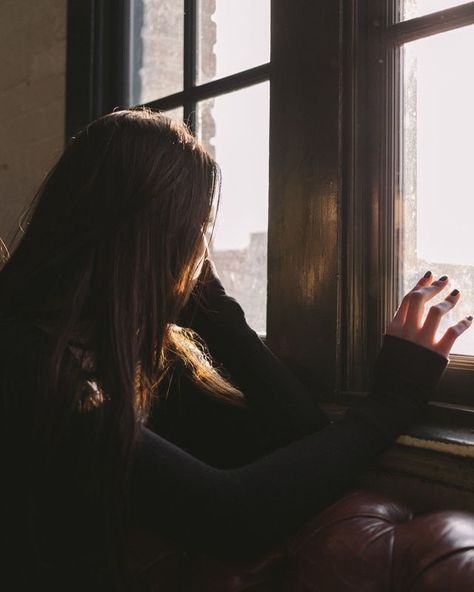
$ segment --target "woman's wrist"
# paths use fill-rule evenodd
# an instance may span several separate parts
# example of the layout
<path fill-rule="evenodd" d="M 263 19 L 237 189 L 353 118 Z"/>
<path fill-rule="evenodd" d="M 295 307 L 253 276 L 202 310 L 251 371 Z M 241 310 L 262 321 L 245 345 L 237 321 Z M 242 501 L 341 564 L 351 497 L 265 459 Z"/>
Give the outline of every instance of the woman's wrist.
<path fill-rule="evenodd" d="M 385 380 L 407 381 L 412 384 L 432 390 L 436 387 L 448 363 L 447 358 L 425 347 L 400 337 L 386 334 L 383 341 L 383 345 L 375 364 L 374 375 L 376 381 Z"/>

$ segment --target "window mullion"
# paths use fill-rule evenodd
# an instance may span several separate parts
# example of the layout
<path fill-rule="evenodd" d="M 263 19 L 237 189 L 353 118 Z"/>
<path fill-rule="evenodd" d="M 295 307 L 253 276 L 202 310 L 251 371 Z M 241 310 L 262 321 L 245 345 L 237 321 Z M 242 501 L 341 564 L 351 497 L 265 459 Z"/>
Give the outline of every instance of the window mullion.
<path fill-rule="evenodd" d="M 372 244 L 369 267 L 369 283 L 372 287 L 372 293 L 375 298 L 368 310 L 368 360 L 371 364 L 379 349 L 381 338 L 394 311 L 398 300 L 398 286 L 400 274 L 398 226 L 400 220 L 399 181 L 398 175 L 400 162 L 399 152 L 400 148 L 400 68 L 399 49 L 386 47 L 383 41 L 383 32 L 377 27 L 371 27 L 370 51 L 374 56 L 371 66 L 370 81 L 370 88 L 375 89 L 376 98 L 373 105 L 373 120 L 369 145 L 369 168 L 368 172 L 371 201 L 369 210 Z M 392 9 L 393 0 L 388 0 L 385 4 L 378 6 L 378 17 L 372 16 L 372 22 L 385 22 Z"/>
<path fill-rule="evenodd" d="M 196 79 L 197 47 L 197 0 L 184 0 L 185 17 L 184 18 L 184 76 L 183 83 L 184 93 L 194 87 Z M 196 102 L 191 100 L 185 100 L 184 105 L 184 120 L 188 125 L 194 134 L 196 131 Z"/>
<path fill-rule="evenodd" d="M 338 384 L 340 298 L 339 293 L 340 263 L 339 242 L 341 185 L 339 159 L 341 152 L 341 27 L 342 3 L 331 1 L 300 3 L 296 12 L 292 3 L 273 0 L 270 112 L 270 194 L 268 244 L 268 310 L 267 333 L 269 346 L 306 382 L 315 386 L 321 397 L 332 400 Z"/>

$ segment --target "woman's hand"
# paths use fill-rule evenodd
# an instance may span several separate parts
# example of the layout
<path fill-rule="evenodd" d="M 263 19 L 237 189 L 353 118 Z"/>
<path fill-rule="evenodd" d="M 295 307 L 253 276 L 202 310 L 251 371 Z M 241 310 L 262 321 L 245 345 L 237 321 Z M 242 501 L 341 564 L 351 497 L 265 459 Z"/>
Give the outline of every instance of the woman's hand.
<path fill-rule="evenodd" d="M 446 287 L 448 279 L 445 275 L 434 281 L 431 272 L 427 272 L 419 281 L 413 289 L 405 295 L 399 308 L 385 333 L 407 340 L 422 346 L 448 358 L 453 345 L 458 337 L 472 325 L 473 316 L 466 317 L 448 329 L 438 342 L 435 338 L 436 333 L 443 316 L 455 306 L 460 298 L 460 292 L 455 289 L 442 302 L 431 306 L 426 319 L 422 322 L 425 305 L 428 301 L 439 293 Z"/>

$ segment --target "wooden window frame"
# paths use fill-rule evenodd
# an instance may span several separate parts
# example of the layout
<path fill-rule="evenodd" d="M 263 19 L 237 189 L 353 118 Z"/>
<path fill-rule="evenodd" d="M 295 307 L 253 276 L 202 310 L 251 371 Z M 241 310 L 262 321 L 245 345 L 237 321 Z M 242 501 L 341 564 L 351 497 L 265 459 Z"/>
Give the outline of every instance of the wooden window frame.
<path fill-rule="evenodd" d="M 338 212 L 339 97 L 340 91 L 339 50 L 339 8 L 336 2 L 324 1 L 324 22 L 319 22 L 319 8 L 316 3 L 303 2 L 296 12 L 293 2 L 272 0 L 272 50 L 270 63 L 198 86 L 191 85 L 195 66 L 189 52 L 185 51 L 184 91 L 147 104 L 155 108 L 168 110 L 185 105 L 184 117 L 192 128 L 196 102 L 270 79 L 270 178 L 267 334 L 269 344 L 305 378 L 320 385 L 324 396 L 332 397 L 336 365 L 337 253 L 337 215 L 327 224 L 325 212 Z M 121 46 L 128 3 L 124 0 L 114 4 L 109 0 L 69 0 L 68 13 L 66 133 L 68 137 L 87 122 L 126 102 L 127 75 L 126 50 Z M 195 27 L 189 22 L 196 18 L 193 0 L 186 0 L 185 42 L 189 48 L 195 41 Z M 317 282 L 311 272 L 303 272 L 315 264 L 326 271 Z M 322 252 L 318 245 L 319 239 L 327 245 Z M 331 74 L 330 85 L 326 79 L 326 70 Z M 317 153 L 325 152 L 324 158 L 318 159 Z M 315 29 L 314 22 L 319 23 L 319 33 Z M 327 355 L 327 364 L 319 358 Z M 326 51 L 330 44 L 332 58 Z M 319 314 L 326 306 L 331 310 Z"/>
<path fill-rule="evenodd" d="M 66 95 L 65 136 L 67 140 L 88 123 L 100 116 L 113 110 L 114 106 L 126 104 L 126 86 L 124 76 L 127 71 L 126 66 L 129 49 L 126 35 L 128 14 L 127 10 L 128 0 L 68 0 L 67 11 L 66 74 Z"/>
<path fill-rule="evenodd" d="M 397 43 L 474 21 L 474 3 L 397 24 L 396 0 L 324 0 L 316 1 L 272 0 L 271 33 L 272 43 L 270 63 L 194 87 L 195 59 L 185 51 L 184 91 L 147 104 L 166 111 L 184 105 L 184 117 L 194 130 L 196 102 L 270 80 L 270 133 L 267 336 L 270 347 L 311 387 L 322 402 L 342 407 L 368 392 L 371 369 L 385 328 L 394 311 L 397 299 L 397 239 L 395 232 L 398 139 L 399 87 Z M 68 137 L 89 121 L 127 102 L 127 46 L 125 41 L 128 0 L 83 0 L 68 0 L 67 110 L 66 131 Z M 472 359 L 464 363 L 455 357 L 431 410 L 443 415 L 448 407 L 451 424 L 456 422 L 452 413 L 465 411 L 472 423 L 474 380 Z M 196 45 L 194 0 L 186 0 L 185 37 L 188 48 Z"/>
<path fill-rule="evenodd" d="M 347 130 L 345 180 L 346 227 L 350 234 L 346 248 L 346 281 L 351 304 L 347 308 L 347 354 L 344 390 L 349 393 L 364 390 L 367 383 L 366 371 L 358 372 L 357 368 L 370 368 L 380 344 L 381 337 L 396 308 L 401 274 L 396 220 L 401 216 L 399 177 L 401 89 L 400 47 L 405 43 L 474 23 L 474 2 L 404 21 L 399 21 L 399 2 L 395 0 L 354 0 L 346 17 L 346 27 L 351 27 L 352 35 L 347 32 L 347 39 L 351 39 L 353 46 L 345 51 L 349 54 L 346 75 L 348 91 L 346 97 Z M 450 364 L 437 391 L 433 396 L 433 406 L 444 407 L 474 408 L 474 356 L 452 355 Z"/>

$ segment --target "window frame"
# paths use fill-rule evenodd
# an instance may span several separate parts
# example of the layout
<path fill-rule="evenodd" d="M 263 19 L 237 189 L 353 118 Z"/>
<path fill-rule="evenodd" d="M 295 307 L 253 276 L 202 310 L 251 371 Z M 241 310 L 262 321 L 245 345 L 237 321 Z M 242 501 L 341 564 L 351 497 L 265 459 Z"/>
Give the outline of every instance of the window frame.
<path fill-rule="evenodd" d="M 196 83 L 197 73 L 197 59 L 198 45 L 197 41 L 198 21 L 198 13 L 197 0 L 183 0 L 184 8 L 184 40 L 183 63 L 183 90 L 142 104 L 154 109 L 166 111 L 182 106 L 184 110 L 184 120 L 193 133 L 196 133 L 196 122 L 197 104 L 204 100 L 217 97 L 230 92 L 237 91 L 270 79 L 270 62 L 224 77 L 202 84 Z M 130 11 L 133 0 L 128 0 Z"/>
<path fill-rule="evenodd" d="M 184 105 L 184 117 L 195 131 L 195 103 L 264 81 L 270 80 L 270 134 L 267 332 L 267 344 L 315 391 L 315 397 L 331 406 L 345 406 L 364 395 L 368 390 L 372 365 L 381 343 L 381 336 L 394 311 L 397 299 L 397 268 L 395 227 L 398 160 L 397 119 L 400 107 L 398 61 L 394 45 L 411 37 L 474 20 L 474 2 L 397 24 L 396 0 L 325 0 L 299 3 L 271 0 L 271 60 L 267 64 L 197 86 L 192 86 L 197 61 L 185 51 L 185 71 L 183 91 L 147 104 L 165 111 Z M 80 0 L 68 0 L 67 83 L 66 137 L 91 120 L 128 102 L 129 67 L 124 33 L 129 12 L 129 0 Z M 464 361 L 455 356 L 429 413 L 473 407 L 474 360 Z M 188 48 L 196 44 L 196 19 L 195 0 L 185 0 L 185 42 Z"/>
<path fill-rule="evenodd" d="M 398 258 L 399 244 L 395 222 L 401 215 L 399 178 L 400 162 L 401 65 L 399 49 L 404 43 L 474 23 L 474 1 L 427 15 L 403 21 L 398 20 L 398 0 L 365 0 L 352 3 L 352 13 L 348 16 L 346 25 L 352 28 L 352 59 L 347 77 L 351 80 L 346 105 L 350 127 L 347 157 L 346 187 L 347 229 L 354 228 L 347 246 L 347 268 L 346 279 L 353 305 L 348 307 L 347 338 L 347 370 L 345 388 L 348 393 L 363 390 L 368 377 L 354 371 L 355 367 L 370 368 L 381 342 L 381 337 L 396 308 L 401 270 Z M 441 407 L 445 404 L 474 407 L 474 356 L 452 355 L 450 364 L 439 387 L 433 397 L 433 403 Z M 361 139 L 360 129 L 367 131 Z"/>
<path fill-rule="evenodd" d="M 65 131 L 66 141 L 87 124 L 98 117 L 113 110 L 114 106 L 126 104 L 125 83 L 124 77 L 129 49 L 126 35 L 128 14 L 127 10 L 128 0 L 68 0 L 67 9 Z"/>
<path fill-rule="evenodd" d="M 332 1 L 324 0 L 324 20 L 319 19 L 320 8 L 314 3 L 303 2 L 297 12 L 291 3 L 271 0 L 271 35 L 273 40 L 270 63 L 194 87 L 189 84 L 195 63 L 188 55 L 184 91 L 146 104 L 154 108 L 168 110 L 185 105 L 185 118 L 193 128 L 193 105 L 202 100 L 270 80 L 270 148 L 269 195 L 267 340 L 271 347 L 308 382 L 318 385 L 322 398 L 334 398 L 337 357 L 338 263 L 339 169 L 338 156 L 340 149 L 340 74 L 339 5 Z M 114 13 L 111 0 L 68 0 L 68 51 L 67 136 L 92 119 L 125 103 L 129 72 L 123 47 L 117 48 L 127 14 L 127 0 L 120 0 L 120 10 L 106 31 L 100 28 Z M 186 0 L 185 35 L 187 46 L 195 40 L 195 29 L 189 21 L 195 19 L 194 0 Z M 305 280 L 314 277 L 314 260 L 324 272 L 320 282 Z M 108 70 L 119 73 L 121 68 L 121 85 L 109 76 Z M 314 235 L 327 245 L 324 253 L 318 249 Z M 308 156 L 313 151 L 326 153 L 322 160 Z M 331 223 L 325 222 L 319 212 L 331 212 Z M 313 54 L 320 55 L 320 62 L 309 59 Z M 330 71 L 330 85 L 326 79 L 325 71 Z M 298 270 L 307 270 L 301 279 Z M 320 336 L 315 345 L 313 335 Z M 320 93 L 322 86 L 328 92 Z M 331 57 L 326 50 L 330 46 Z M 290 141 L 298 136 L 298 142 Z"/>

